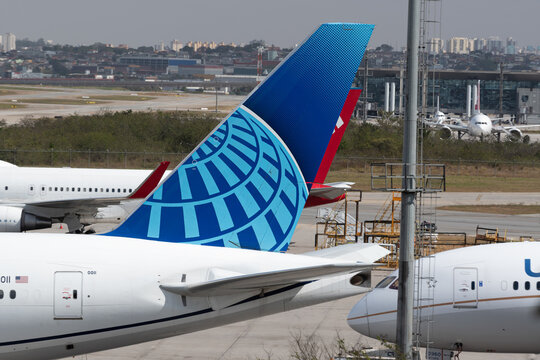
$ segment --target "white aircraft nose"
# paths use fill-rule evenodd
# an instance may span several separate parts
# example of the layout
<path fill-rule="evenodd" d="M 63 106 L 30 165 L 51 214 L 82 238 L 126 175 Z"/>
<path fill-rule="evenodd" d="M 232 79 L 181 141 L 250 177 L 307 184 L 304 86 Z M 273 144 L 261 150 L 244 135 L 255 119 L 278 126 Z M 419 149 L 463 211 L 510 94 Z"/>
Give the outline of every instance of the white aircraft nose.
<path fill-rule="evenodd" d="M 366 336 L 370 337 L 369 324 L 368 299 L 368 294 L 355 304 L 355 305 L 350 312 L 347 320 L 350 327 L 356 331 Z"/>

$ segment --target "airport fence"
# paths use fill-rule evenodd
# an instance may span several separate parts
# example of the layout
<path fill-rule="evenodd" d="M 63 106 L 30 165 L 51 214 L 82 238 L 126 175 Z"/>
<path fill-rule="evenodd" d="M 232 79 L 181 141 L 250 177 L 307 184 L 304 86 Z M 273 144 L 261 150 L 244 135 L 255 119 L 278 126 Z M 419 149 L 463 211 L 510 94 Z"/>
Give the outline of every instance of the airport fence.
<path fill-rule="evenodd" d="M 6 161 L 19 166 L 69 167 L 108 168 L 129 168 L 133 169 L 142 168 L 155 168 L 160 161 L 170 161 L 173 167 L 187 156 L 188 153 L 146 152 L 113 151 L 73 150 L 65 150 L 51 149 L 43 150 L 5 149 L 0 151 L 0 160 Z"/>
<path fill-rule="evenodd" d="M 118 151 L 71 150 L 49 149 L 38 150 L 32 149 L 0 149 L 0 160 L 6 161 L 19 166 L 71 167 L 108 168 L 154 168 L 160 161 L 170 161 L 174 167 L 189 154 L 184 152 L 140 152 Z M 523 173 L 528 171 L 535 174 L 540 170 L 540 161 L 492 161 L 476 160 L 431 158 L 425 160 L 424 163 L 445 164 L 447 168 L 447 174 L 481 176 L 508 176 L 517 172 Z M 369 173 L 372 163 L 400 163 L 402 158 L 378 157 L 350 157 L 336 156 L 333 162 L 331 170 L 349 173 Z"/>
<path fill-rule="evenodd" d="M 432 158 L 424 159 L 425 164 L 446 164 L 446 174 L 457 175 L 484 176 L 510 176 L 519 172 L 521 175 L 536 174 L 540 171 L 540 161 L 509 161 L 481 160 Z M 332 164 L 331 170 L 349 173 L 370 173 L 370 168 L 372 163 L 401 163 L 403 158 L 377 157 L 344 157 L 336 156 Z"/>

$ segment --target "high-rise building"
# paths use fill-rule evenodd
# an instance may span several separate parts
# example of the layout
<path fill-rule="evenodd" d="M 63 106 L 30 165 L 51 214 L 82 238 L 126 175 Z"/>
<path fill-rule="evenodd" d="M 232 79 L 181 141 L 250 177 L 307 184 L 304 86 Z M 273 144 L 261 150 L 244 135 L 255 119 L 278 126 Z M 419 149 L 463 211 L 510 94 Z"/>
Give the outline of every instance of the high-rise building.
<path fill-rule="evenodd" d="M 438 54 L 442 52 L 443 48 L 443 40 L 439 38 L 431 38 L 429 41 L 428 46 L 428 50 L 430 54 Z"/>
<path fill-rule="evenodd" d="M 177 52 L 181 51 L 183 47 L 183 44 L 179 41 L 175 39 L 171 41 L 170 46 L 171 50 Z"/>
<path fill-rule="evenodd" d="M 483 38 L 474 38 L 473 41 L 473 46 L 472 51 L 482 51 L 482 52 L 487 50 L 487 40 Z"/>
<path fill-rule="evenodd" d="M 6 33 L 2 43 L 3 45 L 3 50 L 4 52 L 8 52 L 14 50 L 16 50 L 16 36 L 12 33 Z"/>
<path fill-rule="evenodd" d="M 474 40 L 463 37 L 452 37 L 448 42 L 448 46 L 447 48 L 448 52 L 458 54 L 468 54 L 471 50 L 473 42 L 473 41 Z"/>
<path fill-rule="evenodd" d="M 503 44 L 499 37 L 489 37 L 487 41 L 487 51 L 493 53 L 502 53 L 503 51 Z"/>
<path fill-rule="evenodd" d="M 516 42 L 512 37 L 508 37 L 506 41 L 506 44 L 505 53 L 509 55 L 514 55 L 517 53 L 516 48 L 517 43 Z"/>

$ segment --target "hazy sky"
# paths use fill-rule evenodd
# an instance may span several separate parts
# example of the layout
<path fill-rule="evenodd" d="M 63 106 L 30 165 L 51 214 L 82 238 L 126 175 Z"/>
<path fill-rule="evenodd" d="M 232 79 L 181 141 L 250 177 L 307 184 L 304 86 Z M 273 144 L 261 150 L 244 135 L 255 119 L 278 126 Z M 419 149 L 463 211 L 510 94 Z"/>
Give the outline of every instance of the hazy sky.
<path fill-rule="evenodd" d="M 375 24 L 376 28 L 370 46 L 386 43 L 398 48 L 406 44 L 407 0 L 273 0 L 90 0 L 5 0 L 0 11 L 0 33 L 12 32 L 20 39 L 27 37 L 36 40 L 41 37 L 62 44 L 125 43 L 131 46 L 153 45 L 163 41 L 167 44 L 174 38 L 184 42 L 191 40 L 246 43 L 254 39 L 262 39 L 271 44 L 287 47 L 301 41 L 321 22 L 362 22 Z M 442 0 L 442 38 L 446 39 L 452 36 L 481 37 L 498 36 L 504 39 L 509 36 L 518 41 L 518 46 L 529 45 L 540 45 L 540 0 Z M 436 36 L 439 31 L 432 31 Z"/>

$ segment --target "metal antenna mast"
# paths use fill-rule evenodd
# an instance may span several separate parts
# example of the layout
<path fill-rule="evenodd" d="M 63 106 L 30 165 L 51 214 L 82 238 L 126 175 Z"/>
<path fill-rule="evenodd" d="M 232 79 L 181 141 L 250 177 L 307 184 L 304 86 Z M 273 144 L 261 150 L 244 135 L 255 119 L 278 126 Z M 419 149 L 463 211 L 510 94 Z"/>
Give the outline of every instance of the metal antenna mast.
<path fill-rule="evenodd" d="M 415 223 L 416 175 L 416 154 L 417 120 L 418 70 L 418 61 L 420 18 L 420 0 L 409 0 L 408 13 L 407 48 L 407 101 L 406 116 L 404 122 L 403 169 L 401 216 L 399 270 L 398 307 L 397 312 L 397 348 L 402 352 L 406 359 L 412 359 L 412 347 L 414 279 L 414 247 Z"/>

